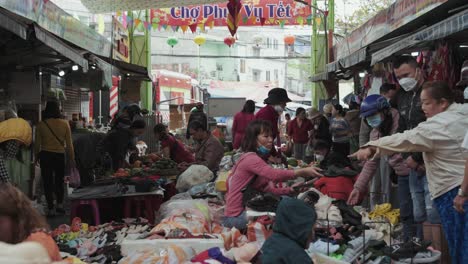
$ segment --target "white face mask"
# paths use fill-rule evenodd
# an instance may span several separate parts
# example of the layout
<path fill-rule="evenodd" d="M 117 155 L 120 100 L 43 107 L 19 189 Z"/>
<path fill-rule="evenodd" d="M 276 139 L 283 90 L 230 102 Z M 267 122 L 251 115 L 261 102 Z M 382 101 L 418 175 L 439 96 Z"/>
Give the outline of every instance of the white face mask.
<path fill-rule="evenodd" d="M 468 87 L 466 87 L 464 91 L 464 99 L 467 100 L 468 100 Z"/>
<path fill-rule="evenodd" d="M 413 90 L 416 86 L 418 82 L 416 79 L 410 77 L 406 77 L 399 80 L 399 83 L 402 88 L 406 91 L 408 92 Z"/>
<path fill-rule="evenodd" d="M 315 154 L 315 160 L 318 162 L 320 162 L 324 160 L 324 156 L 320 154 Z"/>
<path fill-rule="evenodd" d="M 277 113 L 281 114 L 284 110 L 280 105 L 275 105 L 274 108 Z"/>

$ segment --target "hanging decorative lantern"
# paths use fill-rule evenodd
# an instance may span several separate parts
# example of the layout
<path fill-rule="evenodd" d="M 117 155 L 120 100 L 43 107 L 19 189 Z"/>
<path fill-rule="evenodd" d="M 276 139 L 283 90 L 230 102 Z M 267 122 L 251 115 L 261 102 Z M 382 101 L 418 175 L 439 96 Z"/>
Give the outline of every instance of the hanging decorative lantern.
<path fill-rule="evenodd" d="M 178 39 L 175 37 L 169 37 L 167 40 L 167 44 L 173 48 L 174 46 L 178 44 Z"/>
<path fill-rule="evenodd" d="M 193 41 L 199 46 L 200 46 L 206 43 L 206 38 L 203 36 L 199 35 L 195 37 Z"/>
<path fill-rule="evenodd" d="M 254 35 L 252 39 L 252 41 L 257 47 L 261 45 L 263 43 L 264 39 L 262 35 Z"/>
<path fill-rule="evenodd" d="M 235 43 L 236 39 L 234 37 L 230 36 L 225 38 L 224 39 L 224 43 L 228 46 L 230 47 Z"/>
<path fill-rule="evenodd" d="M 295 42 L 295 36 L 291 35 L 288 35 L 284 37 L 284 43 L 289 46 L 293 45 Z"/>

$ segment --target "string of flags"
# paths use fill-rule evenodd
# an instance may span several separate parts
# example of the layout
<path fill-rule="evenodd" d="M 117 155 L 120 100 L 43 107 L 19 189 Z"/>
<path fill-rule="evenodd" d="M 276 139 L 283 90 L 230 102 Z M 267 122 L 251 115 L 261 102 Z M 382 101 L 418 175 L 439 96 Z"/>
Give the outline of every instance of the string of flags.
<path fill-rule="evenodd" d="M 162 23 L 160 18 L 156 17 L 153 18 L 148 21 L 143 20 L 140 18 L 134 18 L 126 13 L 128 12 L 116 11 L 116 16 L 126 30 L 127 29 L 131 28 L 140 32 L 153 30 L 178 32 L 180 29 L 184 34 L 190 29 L 191 33 L 196 33 L 197 31 L 204 32 L 215 27 L 215 21 L 210 21 L 192 22 L 185 25 L 170 25 Z M 239 25 L 246 24 L 250 21 L 252 23 L 258 23 L 262 26 L 267 25 L 277 25 L 282 28 L 288 24 L 288 20 L 271 18 L 257 17 L 253 15 L 249 17 L 246 16 L 240 17 L 237 6 L 234 6 L 226 19 L 228 28 L 232 35 L 234 36 Z M 315 18 L 311 15 L 306 17 L 298 16 L 296 19 L 297 24 L 301 26 L 310 25 L 314 23 L 320 24 L 321 22 L 320 16 Z"/>

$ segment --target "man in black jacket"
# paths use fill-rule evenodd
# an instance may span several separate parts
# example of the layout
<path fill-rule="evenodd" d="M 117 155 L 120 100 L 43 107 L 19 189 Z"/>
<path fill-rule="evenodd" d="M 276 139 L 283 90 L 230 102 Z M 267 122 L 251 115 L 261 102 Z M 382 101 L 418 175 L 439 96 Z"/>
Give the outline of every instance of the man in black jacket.
<path fill-rule="evenodd" d="M 407 158 L 407 164 L 411 169 L 409 177 L 399 177 L 398 181 L 399 185 L 399 193 L 402 222 L 407 224 L 406 238 L 412 235 L 422 239 L 423 237 L 422 223 L 427 220 L 433 222 L 437 222 L 438 216 L 432 206 L 432 202 L 429 195 L 422 157 L 422 153 L 411 153 Z M 395 102 L 397 108 L 400 114 L 399 125 L 399 132 L 412 129 L 416 127 L 427 119 L 423 111 L 422 112 L 420 95 L 422 86 L 425 81 L 423 70 L 419 66 L 415 58 L 408 56 L 400 56 L 393 61 L 394 73 L 402 89 L 398 91 Z M 412 229 L 407 225 L 412 225 L 414 220 L 416 226 L 416 235 Z M 412 199 L 412 217 L 409 208 Z M 408 201 L 408 203 L 403 202 Z"/>

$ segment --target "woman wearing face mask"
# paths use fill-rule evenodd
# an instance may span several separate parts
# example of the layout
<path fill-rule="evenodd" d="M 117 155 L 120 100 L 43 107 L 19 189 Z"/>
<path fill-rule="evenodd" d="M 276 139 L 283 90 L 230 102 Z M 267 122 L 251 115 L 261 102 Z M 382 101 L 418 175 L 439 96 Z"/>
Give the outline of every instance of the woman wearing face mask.
<path fill-rule="evenodd" d="M 371 129 L 370 136 L 371 141 L 376 140 L 382 137 L 388 136 L 396 133 L 398 129 L 399 119 L 399 114 L 397 110 L 391 107 L 386 98 L 380 95 L 371 95 L 366 97 L 361 106 L 360 115 Z M 354 185 L 354 188 L 348 200 L 348 204 L 352 205 L 356 205 L 367 191 L 368 184 L 379 168 L 380 159 L 366 160 L 366 162 L 357 180 Z M 409 170 L 405 165 L 404 160 L 400 154 L 396 154 L 389 157 L 383 157 L 394 169 L 397 175 L 405 176 L 409 174 Z M 389 193 L 390 183 L 390 175 L 380 172 L 380 182 L 381 188 L 379 189 L 372 187 L 371 191 L 378 193 Z"/>
<path fill-rule="evenodd" d="M 287 103 L 292 101 L 289 98 L 286 90 L 281 88 L 274 88 L 268 92 L 268 97 L 263 102 L 267 105 L 259 110 L 255 116 L 255 119 L 268 121 L 270 124 L 272 129 L 272 133 L 273 141 L 279 137 L 278 128 L 278 124 L 279 118 L 284 111 Z M 272 154 L 276 153 L 272 150 Z M 273 144 L 271 147 L 273 148 Z"/>
<path fill-rule="evenodd" d="M 350 140 L 352 132 L 349 124 L 344 117 L 345 116 L 345 112 L 342 106 L 338 104 L 333 106 L 332 113 L 333 118 L 330 124 L 330 129 L 332 136 L 333 145 L 332 146 L 334 152 L 338 152 L 346 156 L 350 154 Z"/>
<path fill-rule="evenodd" d="M 295 170 L 289 170 L 275 169 L 268 165 L 264 158 L 270 152 L 273 143 L 272 128 L 269 122 L 260 120 L 255 120 L 249 124 L 246 130 L 244 139 L 242 143 L 242 148 L 246 153 L 242 155 L 233 169 L 227 181 L 227 188 L 225 214 L 223 225 L 230 228 L 235 227 L 243 231 L 247 226 L 247 219 L 245 210 L 245 206 L 242 201 L 243 195 L 242 190 L 246 188 L 254 176 L 258 176 L 251 186 L 259 191 L 268 192 L 278 195 L 288 195 L 294 193 L 293 187 L 289 187 L 279 188 L 275 186 L 276 182 L 291 180 L 300 177 L 310 178 L 311 177 L 318 177 L 322 176 L 319 172 L 318 168 L 311 167 Z"/>
<path fill-rule="evenodd" d="M 295 119 L 290 122 L 288 129 L 288 134 L 290 139 L 294 145 L 294 156 L 296 159 L 303 160 L 305 159 L 305 152 L 309 139 L 310 131 L 313 130 L 313 126 L 310 120 L 307 119 L 305 109 L 299 106 L 296 111 L 296 115 Z"/>
<path fill-rule="evenodd" d="M 468 127 L 468 105 L 454 103 L 454 94 L 446 82 L 428 82 L 423 85 L 421 96 L 422 109 L 428 119 L 411 130 L 385 137 L 375 141 L 371 141 L 352 156 L 360 160 L 368 160 L 372 158 L 397 152 L 422 152 L 426 169 L 429 191 L 439 213 L 446 238 L 448 242 L 451 258 L 451 263 L 455 264 L 468 263 L 468 204 L 463 205 L 464 212 L 458 212 L 456 206 L 460 197 L 468 197 L 467 183 L 468 179 L 464 174 L 466 153 L 461 146 Z"/>

